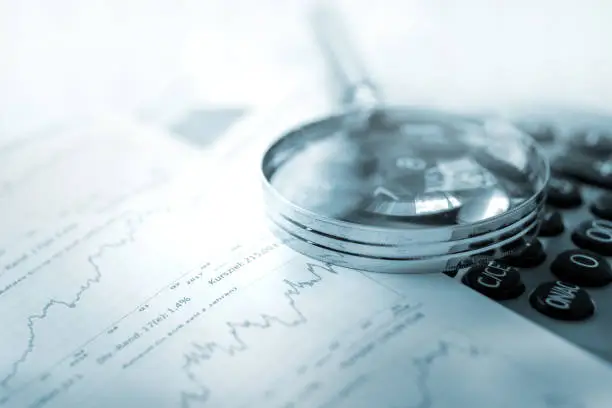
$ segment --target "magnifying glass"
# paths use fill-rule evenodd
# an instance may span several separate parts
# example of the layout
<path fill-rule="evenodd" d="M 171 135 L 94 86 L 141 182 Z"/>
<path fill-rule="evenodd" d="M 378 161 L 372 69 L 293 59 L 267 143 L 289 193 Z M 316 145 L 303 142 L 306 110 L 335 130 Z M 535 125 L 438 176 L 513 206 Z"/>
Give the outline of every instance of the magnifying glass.
<path fill-rule="evenodd" d="M 548 162 L 543 152 L 531 137 L 502 121 L 421 108 L 388 106 L 361 64 L 333 10 L 320 6 L 313 13 L 311 22 L 324 55 L 341 91 L 340 112 L 293 129 L 281 136 L 269 147 L 261 162 L 266 209 L 275 233 L 283 237 L 287 245 L 304 254 L 323 261 L 363 270 L 404 273 L 440 272 L 495 259 L 522 251 L 537 234 L 549 175 Z"/>

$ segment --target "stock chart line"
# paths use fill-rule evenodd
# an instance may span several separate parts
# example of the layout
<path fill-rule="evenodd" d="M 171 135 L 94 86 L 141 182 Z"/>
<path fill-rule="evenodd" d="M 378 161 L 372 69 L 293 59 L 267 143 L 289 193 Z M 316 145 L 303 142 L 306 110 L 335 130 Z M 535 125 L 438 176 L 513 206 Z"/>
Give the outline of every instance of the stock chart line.
<path fill-rule="evenodd" d="M 323 281 L 324 275 L 317 272 L 317 268 L 334 275 L 338 273 L 331 264 L 322 265 L 307 263 L 306 270 L 311 274 L 312 278 L 302 281 L 283 280 L 287 287 L 283 294 L 287 301 L 288 307 L 293 311 L 295 318 L 290 320 L 280 318 L 276 316 L 261 314 L 257 320 L 249 320 L 225 323 L 229 329 L 230 340 L 228 346 L 215 341 L 204 343 L 192 343 L 191 350 L 183 354 L 184 361 L 182 371 L 197 390 L 189 391 L 182 391 L 180 395 L 180 405 L 184 408 L 190 407 L 194 404 L 202 405 L 210 400 L 212 393 L 210 387 L 203 383 L 193 371 L 194 368 L 213 358 L 216 354 L 221 354 L 231 357 L 248 350 L 249 344 L 243 339 L 243 332 L 252 328 L 264 330 L 276 325 L 290 328 L 307 323 L 307 318 L 297 304 L 297 299 L 304 289 L 312 287 Z M 424 353 L 407 360 L 416 372 L 415 385 L 418 391 L 419 399 L 416 403 L 406 406 L 406 408 L 430 408 L 434 402 L 430 384 L 431 371 L 436 363 L 455 354 L 460 354 L 476 357 L 487 353 L 472 344 L 464 345 L 440 338 L 431 349 Z M 423 314 L 419 314 L 407 322 L 411 324 L 419 321 Z M 422 305 L 418 304 L 407 308 L 413 311 Z"/>
<path fill-rule="evenodd" d="M 94 272 L 93 276 L 86 280 L 72 298 L 71 300 L 51 299 L 45 304 L 39 313 L 33 314 L 27 317 L 28 337 L 26 345 L 17 359 L 12 362 L 8 374 L 0 380 L 0 386 L 5 389 L 9 389 L 11 381 L 16 377 L 19 372 L 20 366 L 26 362 L 30 354 L 34 351 L 37 338 L 36 329 L 36 324 L 48 317 L 50 310 L 57 306 L 62 306 L 68 308 L 75 308 L 82 299 L 85 293 L 94 285 L 100 282 L 103 276 L 101 269 L 97 262 L 107 251 L 114 250 L 134 242 L 135 236 L 140 226 L 149 213 L 138 215 L 135 219 L 129 219 L 125 222 L 127 227 L 127 234 L 119 240 L 99 246 L 95 251 L 87 256 L 87 261 Z"/>
<path fill-rule="evenodd" d="M 451 342 L 444 340 L 439 340 L 434 350 L 422 356 L 411 359 L 411 365 L 416 368 L 417 374 L 415 383 L 420 395 L 420 399 L 416 404 L 408 406 L 407 408 L 430 408 L 433 403 L 433 399 L 432 392 L 429 385 L 429 381 L 433 365 L 439 360 L 450 357 L 452 352 L 456 352 L 474 357 L 484 354 L 480 349 L 473 345 L 463 347 Z"/>
<path fill-rule="evenodd" d="M 303 281 L 292 281 L 288 279 L 283 280 L 287 288 L 283 294 L 287 301 L 289 307 L 295 315 L 295 319 L 286 321 L 276 316 L 261 314 L 259 321 L 246 320 L 241 322 L 226 322 L 232 342 L 228 347 L 214 341 L 202 344 L 198 343 L 192 343 L 192 351 L 184 354 L 184 361 L 182 370 L 192 383 L 198 387 L 200 391 L 194 392 L 182 391 L 180 397 L 182 407 L 189 407 L 193 401 L 203 403 L 209 399 L 211 389 L 200 383 L 192 368 L 201 364 L 205 361 L 210 360 L 216 353 L 222 353 L 231 357 L 240 352 L 246 351 L 249 347 L 242 337 L 240 332 L 252 328 L 264 330 L 270 328 L 275 324 L 287 327 L 294 327 L 306 323 L 307 318 L 297 305 L 296 299 L 304 289 L 313 287 L 324 280 L 324 275 L 318 272 L 317 269 L 334 275 L 338 273 L 331 264 L 321 264 L 307 263 L 306 269 L 312 277 Z"/>

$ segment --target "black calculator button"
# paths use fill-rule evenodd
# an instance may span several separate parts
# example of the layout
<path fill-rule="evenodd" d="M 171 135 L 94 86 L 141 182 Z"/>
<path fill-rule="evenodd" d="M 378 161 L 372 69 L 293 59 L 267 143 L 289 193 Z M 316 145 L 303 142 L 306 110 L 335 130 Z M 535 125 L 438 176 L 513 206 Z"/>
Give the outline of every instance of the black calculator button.
<path fill-rule="evenodd" d="M 518 269 L 498 261 L 492 261 L 487 264 L 472 266 L 465 274 L 462 279 L 463 283 L 482 294 L 494 300 L 503 300 L 515 298 L 519 296 L 525 291 L 525 287 L 521 279 Z"/>
<path fill-rule="evenodd" d="M 571 181 L 559 178 L 551 178 L 547 190 L 547 203 L 553 206 L 566 209 L 578 207 L 582 204 L 582 196 L 579 185 Z"/>
<path fill-rule="evenodd" d="M 529 241 L 525 238 L 519 238 L 511 241 L 501 246 L 501 251 L 504 253 L 509 253 L 513 254 L 516 253 L 526 247 Z"/>
<path fill-rule="evenodd" d="M 609 265 L 606 259 L 588 250 L 575 249 L 561 252 L 552 263 L 550 267 L 553 274 L 563 281 L 586 287 L 599 287 L 607 285 L 612 281 L 612 269 Z"/>
<path fill-rule="evenodd" d="M 516 126 L 524 132 L 528 134 L 535 140 L 540 143 L 548 143 L 554 141 L 556 137 L 555 130 L 553 126 L 547 123 L 543 122 L 526 122 L 522 123 L 518 123 Z"/>
<path fill-rule="evenodd" d="M 555 159 L 551 164 L 553 171 L 569 177 L 576 178 L 586 183 L 610 189 L 612 186 L 612 161 L 606 160 L 595 159 L 591 157 L 578 154 L 565 154 Z"/>
<path fill-rule="evenodd" d="M 612 255 L 612 221 L 598 219 L 581 222 L 572 234 L 572 240 L 578 247 L 596 252 L 601 255 Z"/>
<path fill-rule="evenodd" d="M 570 137 L 570 147 L 580 150 L 580 151 L 592 156 L 602 156 L 604 157 L 612 154 L 612 129 L 603 129 L 593 128 L 592 129 L 588 129 L 576 133 Z"/>
<path fill-rule="evenodd" d="M 538 286 L 531 294 L 529 298 L 531 306 L 543 314 L 554 319 L 574 321 L 587 319 L 595 313 L 595 305 L 588 292 L 576 285 L 571 283 L 560 281 L 544 283 Z"/>
<path fill-rule="evenodd" d="M 540 225 L 539 236 L 544 237 L 550 237 L 557 236 L 563 233 L 565 229 L 564 221 L 561 214 L 557 211 L 551 210 L 547 210 L 544 214 Z"/>
<path fill-rule="evenodd" d="M 542 243 L 536 238 L 527 244 L 526 248 L 519 253 L 508 256 L 503 259 L 504 262 L 511 266 L 522 268 L 529 268 L 541 265 L 546 260 L 546 254 L 544 251 Z"/>
<path fill-rule="evenodd" d="M 612 220 L 612 193 L 606 192 L 608 193 L 601 193 L 591 204 L 590 208 L 592 213 L 598 217 L 608 220 Z"/>

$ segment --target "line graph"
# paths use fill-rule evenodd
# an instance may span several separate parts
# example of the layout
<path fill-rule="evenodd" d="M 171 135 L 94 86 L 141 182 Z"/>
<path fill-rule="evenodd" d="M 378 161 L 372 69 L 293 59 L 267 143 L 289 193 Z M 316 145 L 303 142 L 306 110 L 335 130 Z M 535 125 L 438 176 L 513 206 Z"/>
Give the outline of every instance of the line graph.
<path fill-rule="evenodd" d="M 496 353 L 453 328 L 427 328 L 429 323 L 423 323 L 426 314 L 419 310 L 423 304 L 408 302 L 403 296 L 403 300 L 396 300 L 384 309 L 364 317 L 360 323 L 332 334 L 332 347 L 322 350 L 317 346 L 305 354 L 298 352 L 297 370 L 284 366 L 272 377 L 269 370 L 266 375 L 273 387 L 266 390 L 263 385 L 253 391 L 256 395 L 248 395 L 248 404 L 267 406 L 314 406 L 325 408 L 340 406 L 351 406 L 352 399 L 374 394 L 384 383 L 386 387 L 396 387 L 381 406 L 409 408 L 427 408 L 452 404 L 452 400 L 441 400 L 440 387 L 447 388 L 451 373 L 464 372 L 466 384 L 486 382 L 490 376 L 493 382 L 521 378 L 524 383 L 525 372 L 502 354 Z M 229 335 L 224 341 L 193 342 L 183 354 L 182 372 L 190 384 L 188 391 L 185 385 L 179 395 L 179 403 L 182 408 L 215 405 L 221 394 L 217 395 L 213 381 L 240 381 L 222 368 L 241 364 L 247 361 L 254 361 L 260 368 L 270 370 L 265 360 L 239 360 L 231 364 L 217 362 L 215 366 L 207 366 L 220 357 L 236 357 L 252 348 L 246 336 L 247 332 L 264 330 L 276 327 L 294 328 L 315 319 L 304 311 L 300 296 L 324 281 L 327 275 L 338 275 L 339 271 L 329 264 L 306 263 L 304 268 L 310 276 L 297 280 L 284 279 L 283 299 L 291 314 L 284 318 L 268 314 L 259 314 L 247 320 L 228 320 L 223 325 Z M 464 398 L 474 398 L 471 402 L 500 397 L 512 402 L 515 397 L 532 401 L 534 407 L 549 408 L 546 396 L 533 393 L 517 397 L 511 390 L 500 394 L 468 395 L 458 384 L 457 391 Z M 403 330 L 418 324 L 426 325 L 416 332 Z M 210 380 L 204 380 L 204 373 L 216 373 Z M 372 361 L 386 361 L 373 368 Z M 281 376 L 273 381 L 275 375 Z"/>
<path fill-rule="evenodd" d="M 4 397 L 0 396 L 0 405 L 5 405 L 10 399 L 14 400 L 17 395 L 23 395 L 23 391 L 34 384 L 46 381 L 51 376 L 55 377 L 54 373 L 63 365 L 72 368 L 70 360 L 84 353 L 89 355 L 88 361 L 96 365 L 92 344 L 105 337 L 113 335 L 119 325 L 133 317 L 149 310 L 150 305 L 153 300 L 158 303 L 157 298 L 163 295 L 174 297 L 175 289 L 194 290 L 189 286 L 192 282 L 188 276 L 198 276 L 211 265 L 211 262 L 202 263 L 199 258 L 196 265 L 181 270 L 169 280 L 167 275 L 159 276 L 161 284 L 155 290 L 144 297 L 139 299 L 137 304 L 127 302 L 128 311 L 122 308 L 117 309 L 118 315 L 113 320 L 106 323 L 102 330 L 95 328 L 95 332 L 84 341 L 73 344 L 68 352 L 52 359 L 43 371 L 37 366 L 38 375 L 28 375 L 23 378 L 19 377 L 19 384 L 15 383 L 19 372 L 25 373 L 25 369 L 21 366 L 28 360 L 32 363 L 36 362 L 33 356 L 37 349 L 35 345 L 36 339 L 41 337 L 35 331 L 37 323 L 50 316 L 49 311 L 56 306 L 67 308 L 76 307 L 86 291 L 102 280 L 106 265 L 102 266 L 99 260 L 112 250 L 116 250 L 130 243 L 143 241 L 135 236 L 141 231 L 140 225 L 153 214 L 158 214 L 164 212 L 172 218 L 176 209 L 169 206 L 162 206 L 144 213 L 139 213 L 124 221 L 129 231 L 123 238 L 98 246 L 96 250 L 87 256 L 87 262 L 96 271 L 95 275 L 88 280 L 75 295 L 62 300 L 56 299 L 46 303 L 43 311 L 32 315 L 28 317 L 29 340 L 19 360 L 15 360 L 12 365 L 13 371 L 4 379 L 5 387 L 0 386 L 0 394 L 3 391 L 7 393 Z M 237 248 L 249 250 L 251 246 L 239 245 L 230 252 L 234 253 Z M 158 223 L 153 222 L 153 234 L 160 231 Z M 140 327 L 143 318 L 136 317 L 136 328 Z M 227 263 L 221 263 L 214 268 L 215 272 Z M 252 248 L 260 248 L 263 244 L 259 242 Z M 135 279 L 139 279 L 140 274 L 134 274 Z M 127 218 L 129 214 L 123 214 L 123 218 Z M 95 297 L 101 297 L 98 292 Z M 103 340 L 97 343 L 105 344 Z M 101 346 L 104 350 L 108 346 Z M 207 283 L 202 279 L 202 284 Z"/>
<path fill-rule="evenodd" d="M 49 316 L 50 311 L 57 307 L 75 308 L 82 299 L 86 292 L 101 280 L 103 275 L 100 267 L 97 262 L 106 252 L 111 251 L 129 244 L 133 242 L 140 226 L 144 223 L 145 219 L 157 211 L 151 211 L 137 215 L 133 218 L 128 218 L 125 222 L 127 231 L 124 236 L 112 242 L 103 244 L 87 256 L 87 262 L 93 271 L 93 276 L 87 278 L 70 300 L 52 299 L 47 302 L 38 313 L 30 315 L 26 320 L 28 329 L 28 338 L 25 346 L 18 356 L 10 365 L 9 372 L 0 381 L 0 387 L 6 390 L 10 389 L 10 383 L 17 375 L 21 365 L 25 363 L 31 353 L 34 351 L 37 338 L 36 331 L 36 324 Z"/>
<path fill-rule="evenodd" d="M 273 313 L 248 312 L 249 318 L 217 315 L 215 329 L 210 320 L 200 322 L 199 329 L 209 330 L 216 336 L 212 339 L 186 337 L 172 348 L 148 354 L 149 365 L 132 370 L 127 378 L 159 373 L 150 370 L 170 358 L 176 362 L 175 369 L 162 370 L 170 379 L 160 390 L 159 400 L 185 407 L 216 406 L 221 401 L 232 398 L 224 384 L 230 382 L 229 392 L 236 388 L 245 394 L 235 394 L 236 403 L 226 402 L 231 407 L 267 406 L 347 407 L 383 388 L 388 391 L 379 405 L 362 405 L 395 408 L 426 408 L 455 406 L 452 397 L 472 405 L 478 401 L 491 401 L 495 398 L 507 398 L 506 406 L 517 406 L 518 397 L 531 402 L 528 406 L 547 408 L 554 406 L 544 400 L 545 395 L 525 392 L 518 396 L 510 389 L 492 397 L 500 388 L 496 385 L 473 394 L 464 392 L 471 384 L 485 384 L 491 376 L 491 384 L 529 384 L 528 372 L 493 349 L 488 343 L 475 342 L 452 326 L 440 327 L 426 321 L 424 304 L 383 287 L 377 288 L 361 278 L 361 274 L 344 273 L 344 269 L 294 256 L 295 268 L 281 269 L 283 275 L 266 273 L 267 278 L 248 281 L 252 290 L 241 304 L 251 309 L 258 299 L 270 299 Z M 64 308 L 76 307 L 87 291 L 102 279 L 108 260 L 102 257 L 135 240 L 143 217 L 125 220 L 128 232 L 124 237 L 101 245 L 86 258 L 94 273 L 71 298 L 59 300 L 39 314 L 31 316 L 32 350 L 24 349 L 24 359 L 34 360 L 35 326 L 55 305 Z M 112 360 L 114 365 L 97 366 L 92 348 L 88 348 L 89 359 L 75 370 L 69 361 L 46 381 L 42 387 L 52 387 L 88 368 L 91 378 L 82 395 L 55 397 L 50 406 L 61 406 L 87 395 L 98 385 L 94 371 L 117 370 L 112 373 L 121 379 L 127 357 Z M 360 298 L 380 301 L 351 304 L 337 294 L 350 293 Z M 25 406 L 18 403 L 36 396 L 36 390 L 32 394 L 22 393 L 11 399 L 9 406 Z M 18 380 L 8 379 L 11 392 L 22 385 L 23 368 Z M 551 389 L 548 399 L 564 403 L 569 400 Z M 335 318 L 325 319 L 328 309 L 343 317 L 340 327 Z M 341 304 L 349 303 L 348 309 L 359 309 L 353 314 L 342 313 Z M 132 356 L 146 349 L 151 341 L 131 351 Z M 230 302 L 225 309 L 214 309 L 216 313 L 234 312 Z M 127 393 L 123 403 L 143 397 Z M 100 349 L 105 349 L 115 341 L 101 340 Z M 253 372 L 265 374 L 249 383 Z M 275 352 L 278 343 L 291 346 Z M 125 332 L 132 332 L 134 325 L 125 325 Z M 295 342 L 309 335 L 305 345 Z M 86 349 L 80 345 L 69 354 Z M 37 398 L 41 401 L 47 394 L 41 392 Z M 431 308 L 427 308 L 428 317 L 432 316 Z M 274 336 L 283 336 L 281 343 Z M 191 312 L 181 318 L 184 322 Z M 324 307 L 318 307 L 325 298 Z"/>
<path fill-rule="evenodd" d="M 324 280 L 324 275 L 316 271 L 337 275 L 338 273 L 331 264 L 324 264 L 306 263 L 306 270 L 310 273 L 310 278 L 303 281 L 292 281 L 285 278 L 286 289 L 283 295 L 286 299 L 289 307 L 295 314 L 296 318 L 289 322 L 275 316 L 262 314 L 259 322 L 247 320 L 240 322 L 226 322 L 230 336 L 235 343 L 226 347 L 214 341 L 202 344 L 193 342 L 191 351 L 184 354 L 184 363 L 181 369 L 188 379 L 200 389 L 196 392 L 182 391 L 180 397 L 182 407 L 190 407 L 192 402 L 205 403 L 208 399 L 211 391 L 207 386 L 200 384 L 197 376 L 193 373 L 192 368 L 210 359 L 217 353 L 222 353 L 231 357 L 240 352 L 246 351 L 249 346 L 241 337 L 241 332 L 250 329 L 266 329 L 276 324 L 287 327 L 294 327 L 305 323 L 307 319 L 301 310 L 297 307 L 296 299 L 304 289 L 313 287 Z"/>
<path fill-rule="evenodd" d="M 417 374 L 415 383 L 420 395 L 420 400 L 415 404 L 410 405 L 410 408 L 430 408 L 433 403 L 433 398 L 429 383 L 431 368 L 437 361 L 449 356 L 453 352 L 463 353 L 473 357 L 486 354 L 485 352 L 474 345 L 469 344 L 465 346 L 461 346 L 456 343 L 445 340 L 440 340 L 434 347 L 434 349 L 424 355 L 412 359 L 410 363 L 417 370 Z"/>

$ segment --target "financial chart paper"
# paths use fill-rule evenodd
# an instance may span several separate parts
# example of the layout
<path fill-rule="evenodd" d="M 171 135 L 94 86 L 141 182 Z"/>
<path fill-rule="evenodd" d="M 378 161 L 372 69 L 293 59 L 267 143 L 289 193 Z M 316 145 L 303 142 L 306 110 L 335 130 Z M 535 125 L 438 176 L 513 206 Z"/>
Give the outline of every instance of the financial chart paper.
<path fill-rule="evenodd" d="M 262 214 L 257 169 L 260 151 L 274 130 L 269 117 L 238 129 L 240 150 L 230 143 L 217 152 L 220 163 L 202 159 L 147 129 L 123 122 L 59 131 L 59 139 L 43 139 L 59 153 L 43 168 L 29 167 L 15 173 L 9 165 L 1 192 L 2 220 L 0 262 L 0 407 L 407 407 L 434 408 L 465 406 L 588 408 L 610 406 L 612 370 L 609 366 L 442 275 L 412 276 L 371 274 L 329 265 L 293 253 L 268 232 Z M 110 146 L 93 136 L 73 151 L 62 150 L 73 132 L 112 135 Z M 35 143 L 22 152 L 4 150 L 2 155 L 23 155 L 38 147 Z"/>

